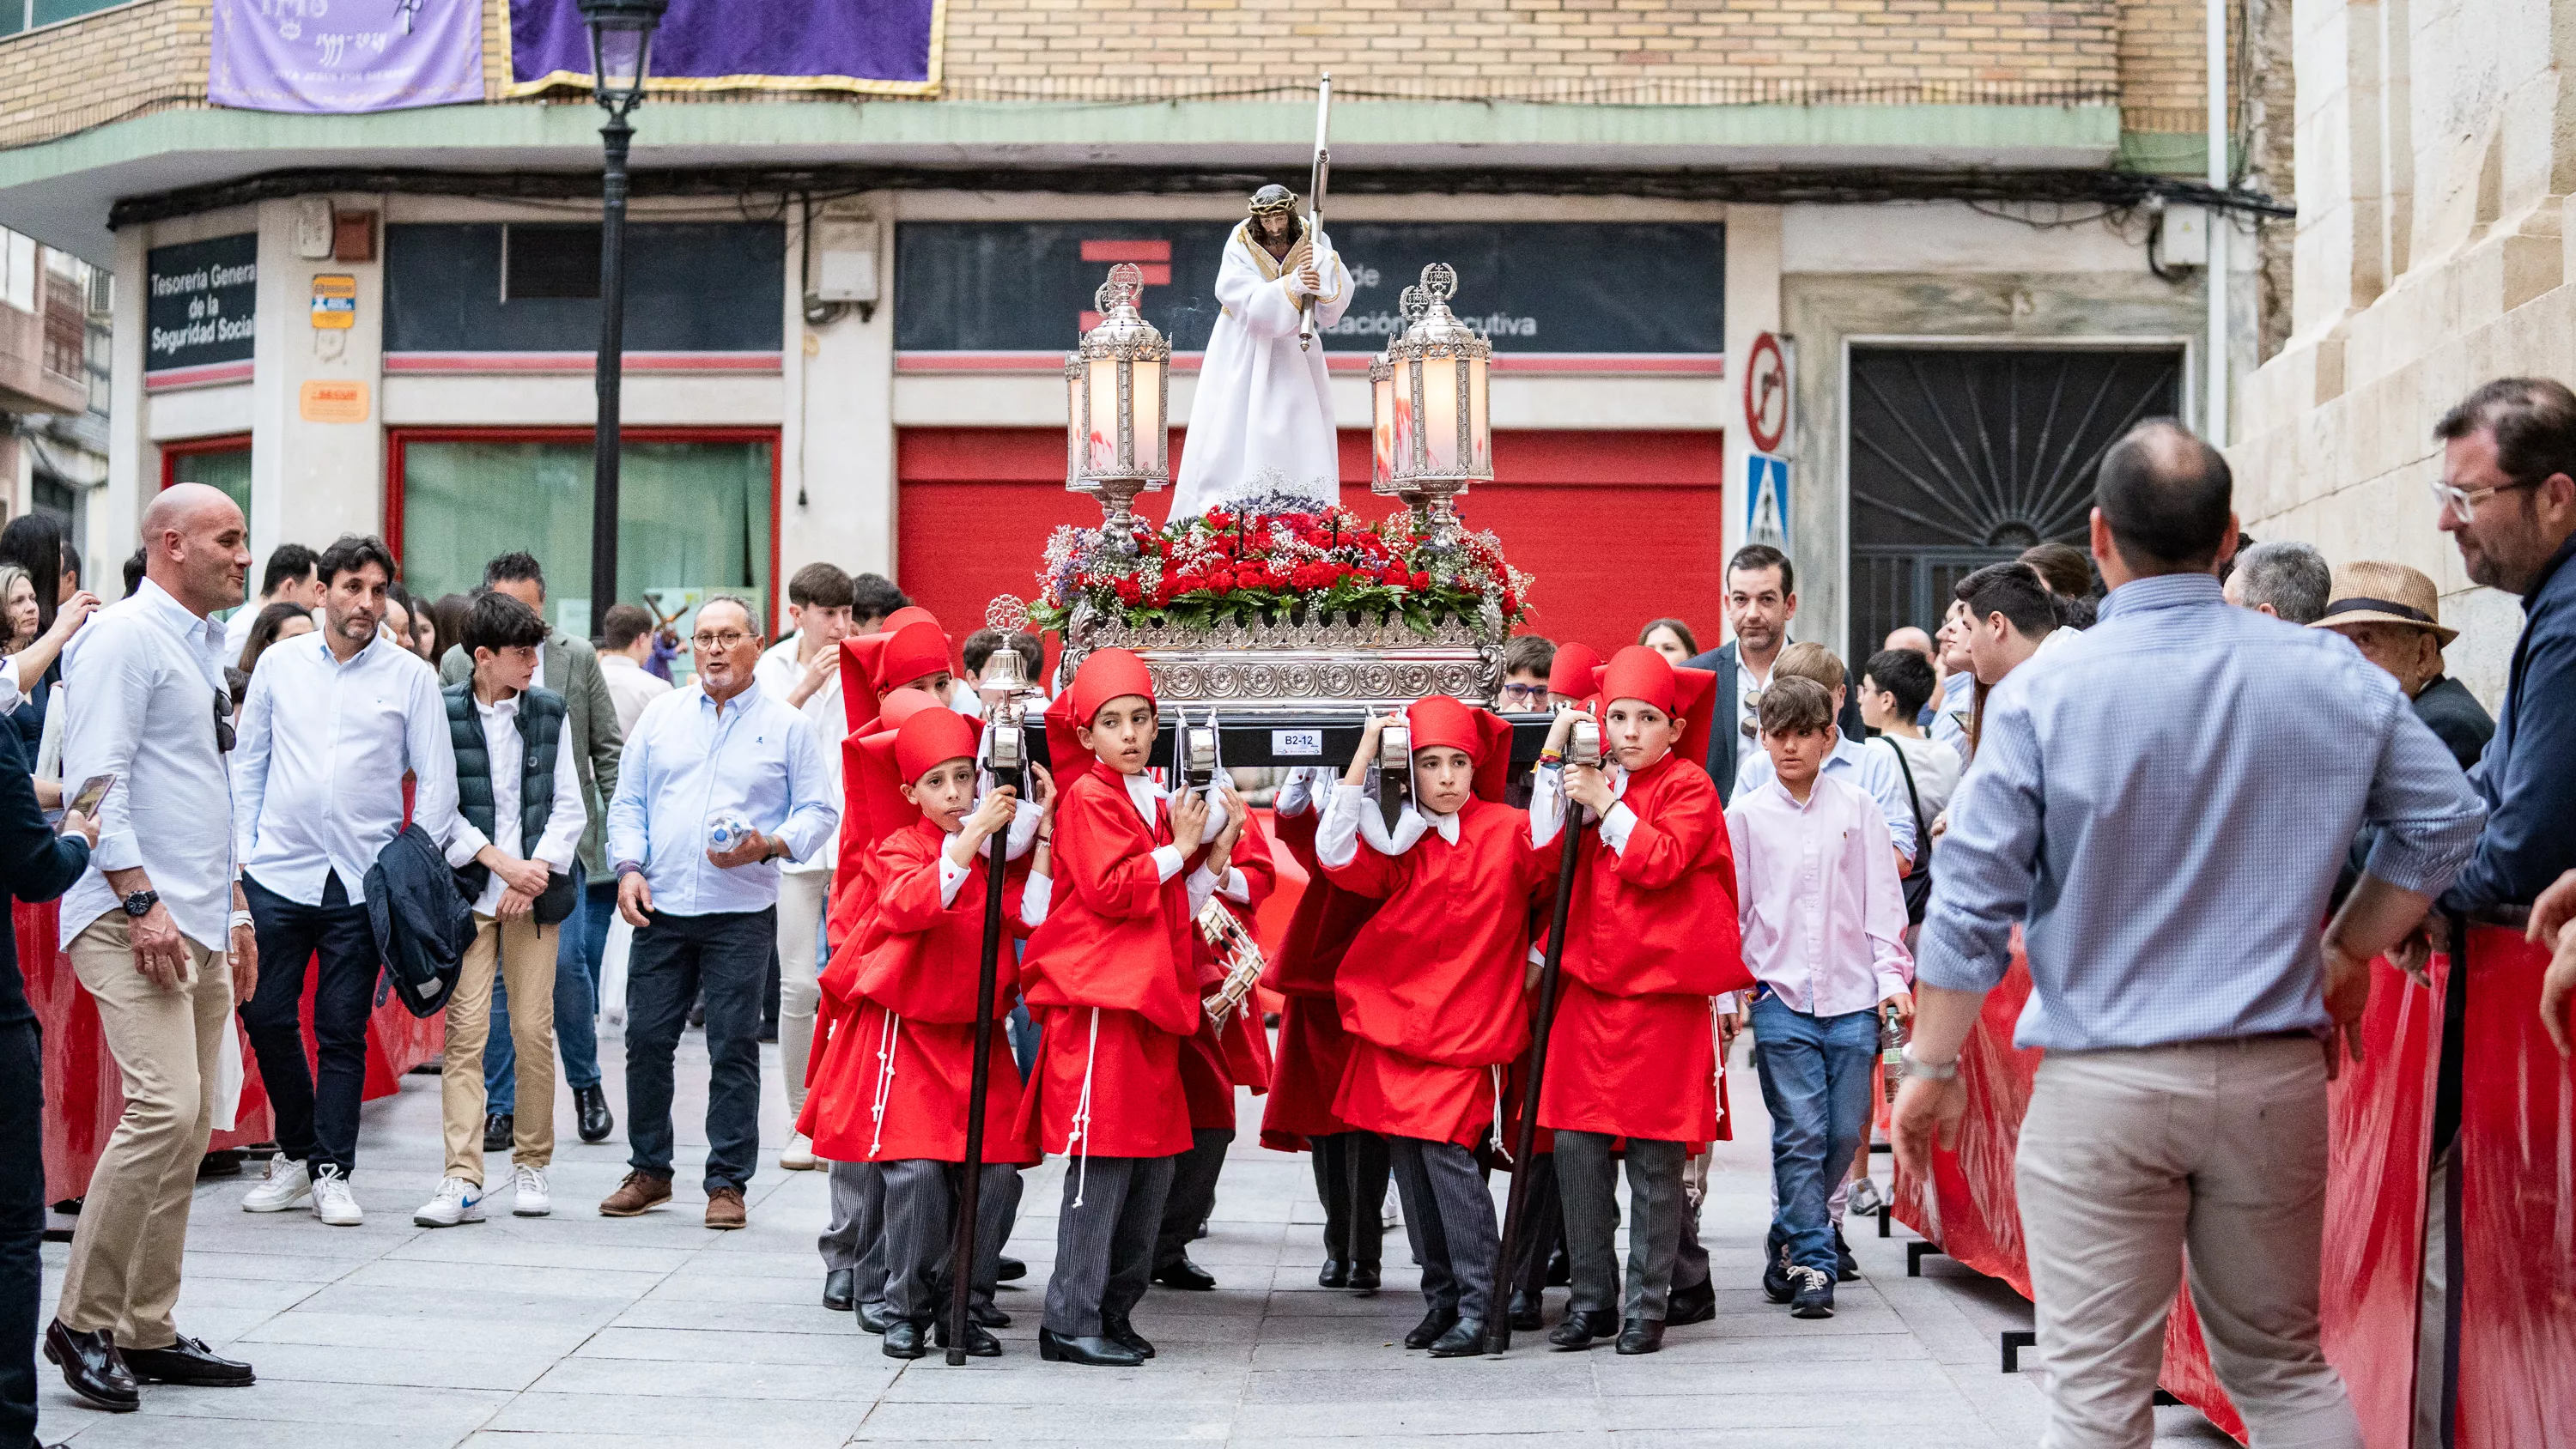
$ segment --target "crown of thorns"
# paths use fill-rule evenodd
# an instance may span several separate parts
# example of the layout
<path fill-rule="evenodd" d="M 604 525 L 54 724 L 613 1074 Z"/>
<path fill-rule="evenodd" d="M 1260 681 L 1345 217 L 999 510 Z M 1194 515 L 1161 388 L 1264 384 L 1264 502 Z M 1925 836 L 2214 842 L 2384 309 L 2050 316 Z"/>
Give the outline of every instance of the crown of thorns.
<path fill-rule="evenodd" d="M 1296 195 L 1287 187 L 1275 183 L 1261 188 L 1253 194 L 1248 203 L 1248 213 L 1255 216 L 1293 212 L 1297 201 Z"/>

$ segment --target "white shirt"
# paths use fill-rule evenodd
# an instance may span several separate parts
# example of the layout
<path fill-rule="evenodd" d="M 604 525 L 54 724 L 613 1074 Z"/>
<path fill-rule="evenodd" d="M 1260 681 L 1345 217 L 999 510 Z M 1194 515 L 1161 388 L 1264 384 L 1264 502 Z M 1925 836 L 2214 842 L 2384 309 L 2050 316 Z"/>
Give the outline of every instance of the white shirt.
<path fill-rule="evenodd" d="M 1726 813 L 1737 883 L 1743 955 L 1747 968 L 1793 1010 L 1822 1017 L 1874 1010 L 1879 1002 L 1906 989 L 1913 963 L 1902 942 L 1907 916 L 1885 825 L 1875 802 L 1854 784 L 1820 774 L 1802 807 L 1776 779 L 1737 794 Z"/>
<path fill-rule="evenodd" d="M 415 776 L 412 817 L 443 849 L 458 825 L 452 742 L 436 675 L 416 654 L 374 637 L 345 664 L 334 658 L 323 631 L 281 642 L 262 654 L 242 708 L 234 772 L 238 797 L 238 850 L 244 871 L 262 887 L 306 906 L 320 905 L 329 876 L 338 875 L 350 903 L 362 902 L 364 875 L 405 819 L 402 777 Z"/>
<path fill-rule="evenodd" d="M 251 629 L 268 601 L 255 599 L 238 607 L 223 624 L 222 663 L 229 666 L 237 666 Z"/>
<path fill-rule="evenodd" d="M 1757 676 L 1746 661 L 1740 640 L 1737 645 L 1737 676 L 1735 697 L 1738 713 L 1736 724 L 1739 755 L 1747 749 L 1758 753 L 1758 708 L 1760 691 L 1767 686 L 1768 674 Z"/>
<path fill-rule="evenodd" d="M 228 949 L 233 869 L 233 814 L 225 761 L 216 746 L 214 700 L 223 690 L 220 622 L 196 615 L 147 578 L 133 595 L 98 610 L 68 643 L 65 654 L 63 771 L 74 784 L 101 773 L 119 776 L 96 812 L 99 837 L 87 870 L 64 897 L 59 915 L 61 944 L 66 945 L 120 900 L 103 872 L 141 867 L 182 935 L 211 950 Z"/>
<path fill-rule="evenodd" d="M 1878 803 L 1894 848 L 1910 860 L 1916 852 L 1917 829 L 1902 775 L 1892 755 L 1884 749 L 1866 747 L 1847 736 L 1838 736 L 1834 749 L 1822 766 L 1819 778 L 1846 777 Z M 1767 751 L 1756 742 L 1740 754 L 1735 787 L 1737 796 L 1757 789 L 1773 780 L 1775 771 Z M 1935 814 L 1927 807 L 1924 818 L 1928 822 Z"/>
<path fill-rule="evenodd" d="M 631 735 L 637 719 L 652 701 L 673 691 L 673 683 L 648 672 L 636 661 L 623 653 L 603 650 L 597 655 L 620 726 L 621 739 Z"/>
<path fill-rule="evenodd" d="M 1884 752 L 1890 744 L 1903 751 L 1920 801 L 1922 822 L 1927 826 L 1945 810 L 1964 767 L 1957 751 L 1943 741 L 1885 733 L 1874 738 L 1866 747 L 1869 751 Z M 1906 780 L 1901 771 L 1897 783 L 1901 793 Z"/>
<path fill-rule="evenodd" d="M 1564 812 L 1563 771 L 1543 768 L 1535 772 L 1532 797 L 1528 809 L 1534 846 L 1544 846 L 1555 840 Z M 1623 800 L 1629 773 L 1614 760 L 1605 759 L 1601 769 L 1615 801 L 1600 821 L 1598 834 L 1616 855 L 1624 856 L 1624 846 L 1639 821 Z M 1580 807 L 1588 817 L 1590 807 Z"/>
<path fill-rule="evenodd" d="M 830 672 L 825 683 L 796 708 L 814 730 L 835 799 L 842 798 L 842 759 L 839 745 L 849 732 L 842 700 L 840 675 L 837 667 Z M 808 667 L 798 659 L 799 637 L 792 635 L 762 652 L 753 675 L 762 690 L 783 704 L 792 697 Z M 789 874 L 829 875 L 838 861 L 838 825 L 831 836 L 810 860 L 781 862 L 780 869 Z"/>
<path fill-rule="evenodd" d="M 1392 831 L 1386 827 L 1382 810 L 1370 807 L 1365 786 L 1336 784 L 1317 829 L 1315 846 L 1319 863 L 1333 867 L 1347 866 L 1354 859 L 1363 836 L 1377 853 L 1390 857 L 1403 855 L 1428 834 L 1438 832 L 1447 844 L 1456 845 L 1460 829 L 1458 814 L 1435 814 L 1410 803 L 1400 813 Z"/>
<path fill-rule="evenodd" d="M 0 716 L 13 712 L 29 697 L 20 679 L 24 654 L 0 662 Z"/>
<path fill-rule="evenodd" d="M 1185 882 L 1193 917 L 1211 896 L 1220 895 L 1238 904 L 1250 904 L 1248 885 L 1240 869 L 1230 866 L 1222 882 L 1201 866 Z M 1167 798 L 1166 792 L 1142 771 L 1123 777 L 1126 791 L 1150 832 L 1156 825 L 1156 805 Z M 1157 847 L 1152 854 L 1160 881 L 1167 881 L 1186 864 L 1186 857 L 1175 843 Z M 1221 795 L 1209 794 L 1210 812 L 1203 840 L 1212 840 L 1224 825 L 1227 808 Z"/>
<path fill-rule="evenodd" d="M 468 865 L 486 843 L 514 858 L 543 860 L 555 875 L 568 874 L 578 853 L 587 820 L 569 728 L 565 728 L 557 742 L 552 801 L 545 828 L 533 851 L 525 849 L 522 822 L 522 778 L 525 766 L 525 742 L 517 725 L 521 697 L 515 694 L 494 704 L 473 700 L 485 742 L 493 801 L 494 830 L 490 838 L 460 815 L 444 854 L 452 867 Z M 478 914 L 494 918 L 508 883 L 495 872 L 471 907 Z"/>
<path fill-rule="evenodd" d="M 1975 680 L 1972 672 L 1963 669 L 1949 675 L 1944 681 L 1928 733 L 1932 740 L 1947 745 L 1964 761 L 1968 753 L 1967 730 L 1973 709 Z"/>
<path fill-rule="evenodd" d="M 608 859 L 618 868 L 640 866 L 654 897 L 656 911 L 686 916 L 763 910 L 776 904 L 779 879 L 774 861 L 719 868 L 707 857 L 707 823 L 722 811 L 736 811 L 758 831 L 782 839 L 792 860 L 812 857 L 832 834 L 841 813 L 814 732 L 803 716 L 767 693 L 756 680 L 720 707 L 697 682 L 664 696 L 645 709 L 625 743 L 616 795 L 607 808 Z"/>

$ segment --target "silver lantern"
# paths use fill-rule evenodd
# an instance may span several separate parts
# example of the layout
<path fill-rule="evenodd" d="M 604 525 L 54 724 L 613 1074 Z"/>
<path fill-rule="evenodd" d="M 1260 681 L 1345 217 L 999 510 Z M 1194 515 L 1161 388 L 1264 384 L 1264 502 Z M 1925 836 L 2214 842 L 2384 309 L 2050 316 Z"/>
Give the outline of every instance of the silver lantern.
<path fill-rule="evenodd" d="M 1170 344 L 1137 310 L 1144 273 L 1132 262 L 1113 266 L 1094 299 L 1101 318 L 1067 357 L 1068 417 L 1068 490 L 1097 495 L 1103 510 L 1103 545 L 1118 552 L 1133 552 L 1137 521 L 1131 505 L 1139 493 L 1167 488 L 1170 478 L 1167 423 Z"/>
<path fill-rule="evenodd" d="M 1372 481 L 1377 491 L 1411 500 L 1418 497 L 1434 550 L 1454 549 L 1460 531 L 1452 500 L 1475 483 L 1492 480 L 1491 435 L 1488 401 L 1491 344 L 1455 316 L 1446 305 L 1456 286 L 1455 270 L 1443 262 L 1427 265 L 1406 311 L 1420 315 L 1402 334 L 1391 339 L 1372 376 L 1374 435 L 1382 457 L 1383 482 Z"/>

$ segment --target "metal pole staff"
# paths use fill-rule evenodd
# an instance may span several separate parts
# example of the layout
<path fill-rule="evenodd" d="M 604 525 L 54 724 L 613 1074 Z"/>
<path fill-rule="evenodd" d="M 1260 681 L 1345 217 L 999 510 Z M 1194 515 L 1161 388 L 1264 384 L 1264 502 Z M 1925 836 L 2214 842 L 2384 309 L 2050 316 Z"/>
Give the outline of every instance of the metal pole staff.
<path fill-rule="evenodd" d="M 1494 1306 L 1487 1314 L 1484 1353 L 1497 1356 L 1509 1350 L 1511 1333 L 1507 1280 L 1529 1230 L 1528 1217 L 1537 1116 L 1549 1039 L 1558 1002 L 1561 968 L 1582 826 L 1581 807 L 1560 796 L 1564 810 L 1558 878 L 1552 902 L 1546 947 L 1539 982 L 1539 1001 L 1512 1160 L 1512 1179 L 1492 1287 Z"/>
<path fill-rule="evenodd" d="M 998 958 L 1003 932 L 1004 881 L 1010 832 L 1007 827 L 988 837 L 983 933 L 977 987 L 977 1000 L 962 1180 L 957 1195 L 957 1219 L 952 1256 L 951 1328 L 944 1360 L 953 1367 L 966 1363 L 984 1145 L 984 1120 L 988 1094 Z M 1006 781 L 998 770 L 996 785 L 1017 784 L 1018 770 Z"/>
<path fill-rule="evenodd" d="M 632 131 L 623 108 L 615 108 L 601 131 L 605 148 L 600 285 L 602 305 L 600 344 L 595 366 L 596 405 L 590 631 L 594 637 L 605 634 L 605 612 L 619 597 L 617 580 L 620 491 L 620 445 L 624 300 L 623 250 L 629 184 L 627 166 Z"/>

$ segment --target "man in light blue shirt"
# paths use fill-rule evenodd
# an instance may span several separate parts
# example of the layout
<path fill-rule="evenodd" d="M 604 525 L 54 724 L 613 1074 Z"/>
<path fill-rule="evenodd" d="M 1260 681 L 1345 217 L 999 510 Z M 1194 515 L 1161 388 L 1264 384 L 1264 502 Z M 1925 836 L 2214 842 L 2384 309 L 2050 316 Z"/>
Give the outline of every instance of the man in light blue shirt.
<path fill-rule="evenodd" d="M 671 1198 L 673 1057 L 689 1008 L 703 991 L 710 1069 L 706 1224 L 713 1229 L 746 1226 L 743 1192 L 758 1155 L 759 1031 L 779 893 L 778 861 L 810 859 L 831 836 L 839 817 L 838 798 L 820 742 L 802 713 L 760 688 L 753 677 L 763 638 L 750 605 L 731 595 L 716 595 L 699 608 L 693 637 L 698 680 L 649 704 L 626 738 L 616 793 L 608 807 L 607 850 L 618 878 L 618 909 L 635 929 L 629 969 L 627 1094 L 632 1171 L 599 1210 L 607 1216 L 636 1216 Z M 748 823 L 741 839 L 721 852 L 709 846 L 709 823 L 727 814 Z"/>
<path fill-rule="evenodd" d="M 2015 1040 L 2047 1050 L 2020 1133 L 2015 1176 L 2053 1409 L 2044 1446 L 2147 1446 L 2164 1323 L 2188 1245 L 2192 1292 L 2218 1375 L 2259 1443 L 2360 1446 L 2344 1387 L 2318 1345 L 2318 1285 L 2327 1148 L 2326 1091 L 2341 1031 L 2356 1043 L 2374 958 L 2405 937 L 2468 854 L 2484 813 L 2457 765 L 2387 676 L 2338 639 L 2225 604 L 2214 572 L 2237 534 L 2226 461 L 2170 420 L 2144 423 L 2103 457 L 2091 549 L 2111 590 L 2096 625 L 1991 688 L 1977 758 L 1955 794 L 1918 961 L 1918 1013 L 1895 1123 L 1899 1154 L 1920 1173 L 1965 1106 L 1956 1063 L 1984 996 L 2006 972 L 2011 928 L 2023 926 L 2033 989 Z M 2342 853 L 2361 824 L 2380 829 L 2366 876 L 2319 936 Z"/>

